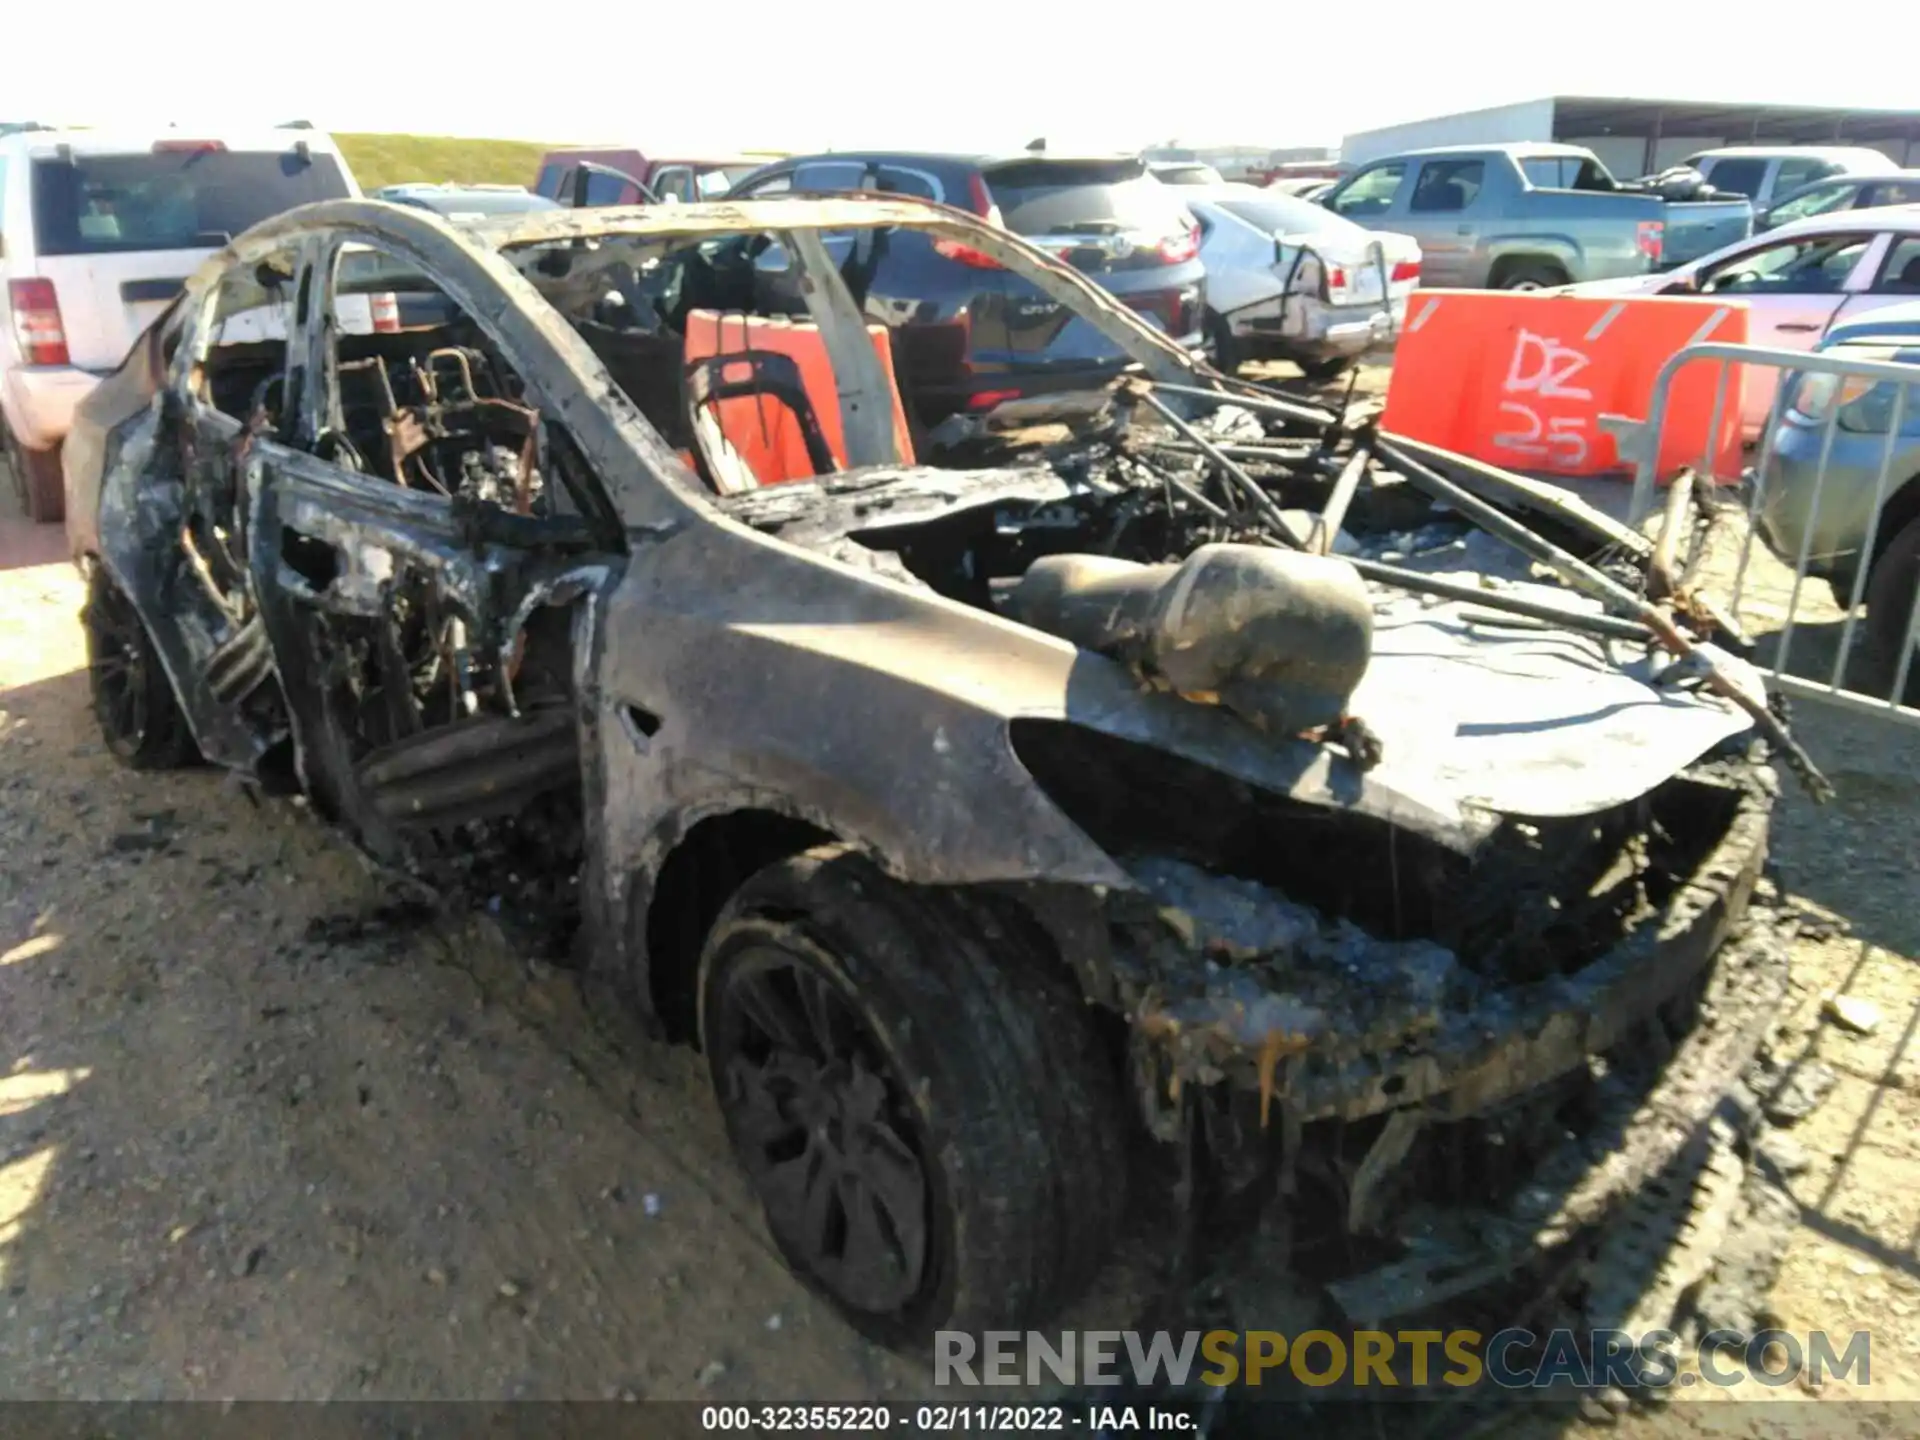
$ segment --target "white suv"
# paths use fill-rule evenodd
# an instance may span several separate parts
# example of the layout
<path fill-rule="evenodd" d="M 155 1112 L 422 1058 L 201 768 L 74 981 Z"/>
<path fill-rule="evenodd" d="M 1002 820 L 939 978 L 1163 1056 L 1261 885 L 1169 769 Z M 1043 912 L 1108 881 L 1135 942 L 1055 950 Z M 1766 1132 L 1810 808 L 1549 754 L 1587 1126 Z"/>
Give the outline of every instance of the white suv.
<path fill-rule="evenodd" d="M 358 196 L 359 189 L 332 139 L 317 131 L 289 129 L 190 138 L 177 132 L 136 135 L 34 128 L 0 136 L 0 411 L 7 459 L 27 511 L 35 520 L 56 521 L 65 513 L 59 450 L 77 406 L 179 292 L 186 277 L 225 242 L 260 221 L 307 202 Z"/>

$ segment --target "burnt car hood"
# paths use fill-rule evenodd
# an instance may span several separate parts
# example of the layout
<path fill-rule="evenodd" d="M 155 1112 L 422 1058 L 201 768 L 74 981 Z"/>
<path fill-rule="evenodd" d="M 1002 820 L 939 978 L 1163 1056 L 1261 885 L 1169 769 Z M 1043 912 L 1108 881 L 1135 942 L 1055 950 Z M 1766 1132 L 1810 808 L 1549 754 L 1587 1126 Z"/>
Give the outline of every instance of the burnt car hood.
<path fill-rule="evenodd" d="M 1473 806 L 1516 815 L 1555 817 L 1594 813 L 1646 793 L 1721 742 L 1750 728 L 1751 720 L 1722 698 L 1657 684 L 1661 661 L 1651 653 L 1616 662 L 1603 656 L 1601 641 L 1565 632 L 1504 630 L 1458 602 L 1423 604 L 1417 596 L 1377 591 L 1373 660 L 1350 707 L 1383 739 L 1384 758 L 1374 777 L 1438 805 Z M 1575 608 L 1575 599 L 1557 586 L 1513 585 L 1506 592 Z"/>
<path fill-rule="evenodd" d="M 1371 812 L 1457 844 L 1471 841 L 1489 814 L 1550 818 L 1595 813 L 1642 796 L 1751 723 L 1735 706 L 1711 694 L 1660 683 L 1664 659 L 1568 631 L 1516 628 L 1473 607 L 1371 586 L 1376 612 L 1373 659 L 1349 707 L 1384 741 L 1385 759 L 1365 776 L 1326 746 L 1263 735 L 1223 711 L 1144 691 L 1113 662 L 1082 652 L 1064 695 L 1047 667 L 1009 667 L 1033 679 L 1017 714 L 1061 720 L 1164 748 L 1261 785 L 1282 781 L 1297 796 Z M 1044 467 L 977 471 L 878 468 L 764 489 L 721 502 L 731 519 L 890 582 L 923 588 L 872 533 L 938 522 L 980 507 L 1041 507 L 1068 499 L 1079 485 Z M 1491 573 L 1500 564 L 1480 546 L 1472 546 L 1473 568 L 1453 575 L 1585 614 L 1600 607 L 1559 587 Z M 892 662 L 911 670 L 928 662 L 909 631 Z M 1758 673 L 1743 677 L 1758 692 Z"/>

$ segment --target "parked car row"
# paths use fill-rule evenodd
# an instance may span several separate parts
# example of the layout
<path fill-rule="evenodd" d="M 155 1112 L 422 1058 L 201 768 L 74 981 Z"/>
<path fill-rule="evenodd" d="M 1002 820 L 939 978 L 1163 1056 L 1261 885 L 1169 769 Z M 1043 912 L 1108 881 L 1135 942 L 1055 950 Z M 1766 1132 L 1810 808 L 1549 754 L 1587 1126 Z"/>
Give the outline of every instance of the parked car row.
<path fill-rule="evenodd" d="M 1318 200 L 1333 213 L 1360 225 L 1408 234 L 1421 246 L 1424 283 L 1435 286 L 1530 290 L 1589 280 L 1637 276 L 1697 258 L 1752 232 L 1753 206 L 1746 197 L 1681 203 L 1623 187 L 1591 151 L 1574 145 L 1504 144 L 1427 149 L 1384 158 L 1357 170 Z"/>
<path fill-rule="evenodd" d="M 1624 278 L 1569 287 L 1569 293 L 1591 295 L 1702 295 L 1738 297 L 1746 308 L 1748 344 L 1801 351 L 1813 349 L 1833 325 L 1920 297 L 1920 207 L 1894 207 L 1819 216 L 1750 237 L 1669 273 Z M 1743 418 L 1748 438 L 1756 437 L 1765 424 L 1777 390 L 1772 370 L 1750 366 L 1743 390 Z"/>
<path fill-rule="evenodd" d="M 1184 347 L 1210 350 L 1226 368 L 1254 358 L 1295 360 L 1315 375 L 1328 376 L 1391 335 L 1421 266 L 1418 247 L 1403 237 L 1375 237 L 1338 217 L 1251 187 L 1222 184 L 1208 166 L 1160 168 L 1133 156 L 1069 156 L 1027 151 L 1009 156 L 862 151 L 787 157 L 736 180 L 729 194 L 742 199 L 868 191 L 912 195 L 964 209 L 1052 250 Z M 894 359 L 919 425 L 955 438 L 1002 417 L 1031 416 L 1050 396 L 1070 405 L 1117 375 L 1128 363 L 1110 342 L 990 258 L 907 233 L 884 231 L 834 241 L 834 257 L 869 315 L 892 327 Z M 786 257 L 771 245 L 752 258 L 763 298 L 779 296 Z"/>
<path fill-rule="evenodd" d="M 674 201 L 687 203 L 718 198 L 729 193 L 733 183 L 763 166 L 770 157 L 763 155 L 708 156 L 704 158 L 650 156 L 635 148 L 571 148 L 551 150 L 543 157 L 533 189 L 540 195 L 570 205 L 607 206 Z"/>
<path fill-rule="evenodd" d="M 410 183 L 385 187 L 374 197 L 461 221 L 534 209 L 862 191 L 908 194 L 957 206 L 1049 248 L 1179 343 L 1231 367 L 1250 359 L 1291 359 L 1324 379 L 1392 336 L 1421 266 L 1419 247 L 1401 235 L 1373 235 L 1339 216 L 1276 193 L 1225 184 L 1206 166 L 1157 172 L 1136 156 L 993 156 L 863 152 L 799 156 L 657 157 L 627 147 L 549 151 L 531 187 Z M 303 203 L 360 193 L 335 145 L 308 128 L 202 139 L 127 137 L 36 129 L 0 141 L 0 200 L 10 324 L 0 345 L 6 447 L 29 514 L 50 521 L 62 513 L 59 447 L 74 408 L 206 255 L 251 223 Z M 916 429 L 941 439 L 961 439 L 987 424 L 1083 405 L 1131 363 L 1096 330 L 989 258 L 910 232 L 887 229 L 834 238 L 831 249 L 868 314 L 894 331 L 893 362 Z M 780 246 L 768 239 L 710 259 L 715 270 L 749 274 L 757 303 L 799 314 L 805 306 Z M 351 320 L 372 329 L 431 321 L 418 307 L 439 302 L 399 291 Z"/>
<path fill-rule="evenodd" d="M 1837 176 L 1887 171 L 1889 160 L 1879 151 L 1861 147 L 1819 146 L 1737 146 L 1711 149 L 1695 153 L 1682 162 L 1685 167 L 1697 171 L 1716 189 L 1745 195 L 1759 212 L 1770 209 L 1813 183 Z"/>
<path fill-rule="evenodd" d="M 478 219 L 493 215 L 524 213 L 561 208 L 558 201 L 529 191 L 523 186 L 492 184 L 487 185 L 407 183 L 388 186 L 375 191 L 371 197 L 430 211 L 452 220 Z"/>

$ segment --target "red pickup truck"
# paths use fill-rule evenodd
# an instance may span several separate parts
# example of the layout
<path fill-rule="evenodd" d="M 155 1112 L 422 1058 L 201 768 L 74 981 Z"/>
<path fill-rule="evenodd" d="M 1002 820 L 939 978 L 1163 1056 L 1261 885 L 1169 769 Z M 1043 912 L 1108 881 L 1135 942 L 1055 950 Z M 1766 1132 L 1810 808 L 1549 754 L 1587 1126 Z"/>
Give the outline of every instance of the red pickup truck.
<path fill-rule="evenodd" d="M 715 198 L 726 193 L 734 182 L 780 156 L 772 152 L 700 159 L 651 157 L 634 148 L 569 148 L 550 151 L 543 157 L 535 185 L 536 192 L 565 204 L 600 206 L 645 203 L 671 198 L 686 202 Z M 576 188 L 585 185 L 584 199 Z"/>

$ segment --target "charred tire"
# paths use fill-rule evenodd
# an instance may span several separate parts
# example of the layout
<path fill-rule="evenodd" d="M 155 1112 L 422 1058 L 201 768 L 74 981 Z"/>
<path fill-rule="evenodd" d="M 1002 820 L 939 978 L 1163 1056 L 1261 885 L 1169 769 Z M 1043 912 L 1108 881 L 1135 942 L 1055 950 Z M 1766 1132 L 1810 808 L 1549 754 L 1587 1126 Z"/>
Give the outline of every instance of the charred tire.
<path fill-rule="evenodd" d="M 11 472 L 22 512 L 35 523 L 55 523 L 64 520 L 65 508 L 63 473 L 59 448 L 32 451 L 23 446 L 9 430 L 5 435 L 6 461 Z"/>
<path fill-rule="evenodd" d="M 101 565 L 94 566 L 83 618 L 88 652 L 90 689 L 95 717 L 107 746 L 122 762 L 137 770 L 178 769 L 198 760 L 197 747 L 138 611 Z"/>
<path fill-rule="evenodd" d="M 1558 266 L 1548 261 L 1520 261 L 1504 267 L 1492 280 L 1492 288 L 1513 291 L 1548 289 L 1569 283 L 1569 276 Z"/>
<path fill-rule="evenodd" d="M 886 1345 L 922 1347 L 935 1329 L 1023 1328 L 1041 1321 L 1084 1290 L 1106 1257 L 1125 1212 L 1126 1156 L 1117 1071 L 1104 1056 L 1088 1008 L 1032 937 L 1002 925 L 980 897 L 900 884 L 845 847 L 823 846 L 756 872 L 719 914 L 702 952 L 700 1027 L 711 1076 L 737 1157 L 762 1201 L 769 1227 L 794 1273 L 832 1302 L 855 1328 Z"/>
<path fill-rule="evenodd" d="M 1865 589 L 1866 622 L 1870 643 L 1891 674 L 1897 674 L 1901 647 L 1920 584 L 1920 519 L 1908 523 L 1891 539 L 1871 569 Z"/>

